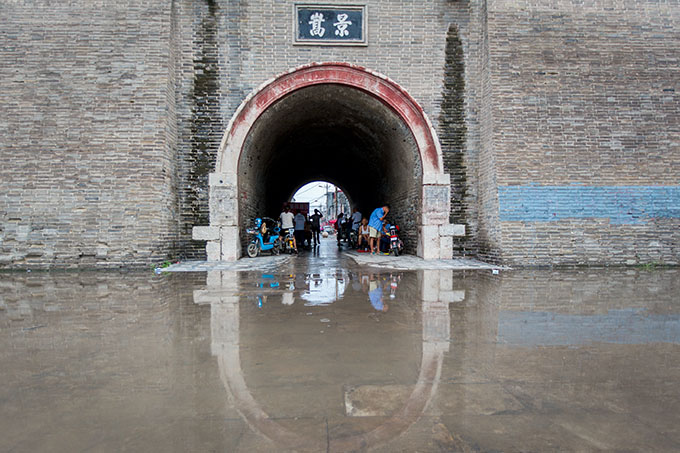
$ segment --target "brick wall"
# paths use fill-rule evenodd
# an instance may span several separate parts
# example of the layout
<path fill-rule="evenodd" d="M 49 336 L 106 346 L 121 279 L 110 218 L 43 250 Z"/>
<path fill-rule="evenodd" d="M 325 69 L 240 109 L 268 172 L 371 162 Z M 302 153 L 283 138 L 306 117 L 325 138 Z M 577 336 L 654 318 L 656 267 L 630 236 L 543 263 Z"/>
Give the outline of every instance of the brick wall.
<path fill-rule="evenodd" d="M 57 6 L 36 2 L 16 3 L 6 7 L 9 19 L 1 29 L 10 44 L 2 49 L 4 59 L 13 63 L 0 83 L 9 106 L 6 133 L 1 142 L 4 166 L 1 260 L 8 265 L 111 265 L 138 264 L 171 256 L 203 257 L 202 243 L 190 240 L 191 226 L 208 222 L 207 173 L 212 170 L 224 127 L 246 95 L 264 81 L 288 69 L 314 61 L 348 61 L 384 73 L 404 87 L 422 105 L 436 127 L 442 92 L 440 81 L 443 77 L 446 36 L 450 23 L 451 2 L 441 1 L 415 5 L 391 1 L 369 2 L 367 47 L 312 47 L 291 45 L 291 2 L 270 1 L 254 2 L 176 0 L 166 5 L 111 2 L 71 2 Z M 413 200 L 420 196 L 410 192 L 395 193 L 409 216 L 397 219 L 407 225 Z M 49 152 L 48 165 L 39 170 L 32 155 Z M 457 19 L 465 20 L 467 8 L 457 8 Z"/>
<path fill-rule="evenodd" d="M 457 242 L 457 252 L 516 264 L 679 263 L 678 167 L 678 9 L 675 5 L 637 0 L 585 2 L 560 1 L 431 1 L 414 3 L 392 0 L 368 1 L 368 47 L 292 46 L 292 1 L 175 0 L 171 2 L 72 1 L 59 3 L 34 1 L 4 2 L 0 41 L 0 103 L 0 266 L 110 266 L 140 264 L 172 256 L 203 257 L 202 242 L 191 241 L 191 226 L 208 223 L 207 183 L 226 124 L 247 94 L 274 75 L 313 61 L 346 61 L 383 73 L 403 87 L 425 110 L 442 141 L 446 167 L 452 176 L 452 220 L 467 225 L 467 236 Z M 409 201 L 418 195 L 402 193 L 396 198 Z M 635 214 L 635 222 L 616 221 Z"/>
<path fill-rule="evenodd" d="M 441 138 L 446 171 L 452 176 L 451 222 L 466 224 L 466 237 L 455 239 L 454 252 L 456 256 L 475 255 L 487 260 L 499 261 L 498 207 L 496 190 L 495 159 L 491 137 L 493 131 L 487 15 L 487 5 L 485 1 L 475 2 L 450 2 L 443 6 L 443 19 L 448 25 L 444 65 L 445 69 L 440 109 L 435 109 L 438 119 L 438 134 Z M 462 112 L 456 102 L 462 88 L 463 99 Z M 462 115 L 464 125 L 459 124 Z M 454 105 L 447 109 L 452 100 Z"/>
<path fill-rule="evenodd" d="M 88 1 L 62 2 L 3 2 L 0 38 L 0 161 L 0 264 L 17 266 L 74 265 L 109 266 L 139 264 L 163 258 L 172 245 L 175 231 L 173 206 L 175 129 L 170 112 L 173 101 L 172 63 L 169 54 L 171 35 L 171 5 L 166 2 Z"/>
<path fill-rule="evenodd" d="M 680 169 L 678 73 L 678 8 L 668 4 L 639 1 L 557 2 L 548 3 L 495 1 L 489 12 L 489 33 L 494 122 L 493 147 L 496 154 L 502 257 L 506 262 L 540 264 L 633 264 L 651 262 L 680 263 Z"/>

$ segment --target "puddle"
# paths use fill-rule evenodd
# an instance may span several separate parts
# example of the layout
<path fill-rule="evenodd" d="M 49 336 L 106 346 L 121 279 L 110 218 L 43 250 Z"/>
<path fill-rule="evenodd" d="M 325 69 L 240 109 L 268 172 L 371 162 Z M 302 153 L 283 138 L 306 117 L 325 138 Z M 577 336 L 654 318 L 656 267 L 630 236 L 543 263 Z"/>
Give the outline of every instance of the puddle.
<path fill-rule="evenodd" d="M 582 315 L 578 314 L 564 314 L 548 312 L 521 312 L 503 311 L 499 313 L 499 330 L 498 339 L 499 343 L 517 346 L 537 346 L 582 345 L 597 343 L 635 344 L 666 343 L 680 344 L 680 314 L 652 314 L 641 308 L 611 309 L 605 314 Z"/>
<path fill-rule="evenodd" d="M 3 427 L 1 451 L 121 450 L 244 451 L 309 451 L 478 449 L 483 450 L 591 450 L 606 444 L 610 449 L 673 450 L 680 444 L 680 385 L 680 270 L 608 270 L 464 272 L 448 270 L 380 271 L 316 256 L 265 271 L 223 271 L 168 274 L 83 272 L 3 274 L 0 283 L 0 422 Z"/>

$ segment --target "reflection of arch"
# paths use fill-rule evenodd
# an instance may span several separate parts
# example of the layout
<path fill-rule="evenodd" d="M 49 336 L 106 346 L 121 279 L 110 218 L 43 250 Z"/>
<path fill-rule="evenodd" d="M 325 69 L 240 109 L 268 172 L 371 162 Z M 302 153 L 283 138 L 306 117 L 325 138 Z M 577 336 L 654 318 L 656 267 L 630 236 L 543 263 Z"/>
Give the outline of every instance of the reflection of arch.
<path fill-rule="evenodd" d="M 238 274 L 234 272 L 211 272 L 208 277 L 208 289 L 194 292 L 195 303 L 211 303 L 212 354 L 217 356 L 220 376 L 232 402 L 244 419 L 254 431 L 261 434 L 275 443 L 288 449 L 309 448 L 320 451 L 326 449 L 326 445 L 312 445 L 306 440 L 269 417 L 252 395 L 243 376 L 240 358 L 240 329 L 239 296 L 233 296 L 237 289 Z M 422 317 L 422 355 L 419 375 L 413 390 L 400 409 L 379 426 L 371 431 L 330 441 L 330 451 L 355 451 L 378 445 L 393 439 L 405 431 L 420 418 L 436 393 L 442 370 L 443 355 L 448 349 L 450 338 L 450 318 L 448 302 L 462 300 L 461 293 L 440 288 L 441 271 L 425 271 L 424 276 L 420 281 L 423 304 Z"/>
<path fill-rule="evenodd" d="M 422 179 L 419 196 L 420 202 L 419 217 L 416 221 L 418 242 L 417 249 L 418 255 L 425 258 L 452 258 L 452 243 L 450 239 L 440 241 L 441 236 L 461 235 L 461 231 L 448 228 L 450 201 L 450 177 L 444 173 L 442 154 L 436 134 L 422 108 L 404 89 L 388 78 L 363 68 L 345 63 L 314 63 L 285 73 L 265 83 L 248 96 L 235 113 L 222 140 L 217 156 L 216 171 L 210 175 L 210 227 L 195 227 L 194 239 L 208 240 L 207 248 L 208 260 L 235 260 L 240 256 L 239 229 L 239 190 L 237 172 L 241 155 L 249 133 L 260 116 L 286 96 L 308 87 L 324 85 L 333 85 L 353 88 L 376 98 L 396 114 L 413 136 L 422 166 Z"/>
<path fill-rule="evenodd" d="M 385 422 L 371 431 L 340 439 L 330 439 L 330 451 L 354 451 L 377 445 L 395 438 L 418 420 L 436 393 L 437 385 L 440 378 L 443 359 L 443 352 L 432 345 L 424 346 L 419 376 L 414 389 L 402 407 Z M 288 448 L 305 447 L 320 451 L 325 450 L 325 445 L 311 445 L 305 440 L 270 418 L 262 409 L 252 396 L 243 377 L 240 365 L 238 346 L 234 348 L 227 348 L 218 357 L 220 376 L 238 410 L 253 430 L 260 433 L 278 445 L 283 445 Z"/>

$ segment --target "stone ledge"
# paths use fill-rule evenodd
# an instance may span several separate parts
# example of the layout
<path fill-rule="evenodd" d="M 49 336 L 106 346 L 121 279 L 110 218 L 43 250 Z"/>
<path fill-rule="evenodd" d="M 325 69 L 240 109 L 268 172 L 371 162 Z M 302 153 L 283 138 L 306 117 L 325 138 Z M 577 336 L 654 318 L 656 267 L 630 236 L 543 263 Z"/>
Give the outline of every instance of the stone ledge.
<path fill-rule="evenodd" d="M 446 224 L 440 226 L 440 236 L 465 236 L 466 225 L 462 224 Z"/>
<path fill-rule="evenodd" d="M 213 187 L 222 186 L 235 186 L 237 179 L 235 172 L 225 172 L 221 173 L 209 173 L 209 186 Z"/>
<path fill-rule="evenodd" d="M 210 226 L 194 226 L 192 229 L 192 239 L 196 240 L 200 240 L 213 241 L 220 240 L 220 227 Z"/>
<path fill-rule="evenodd" d="M 450 186 L 451 182 L 450 181 L 450 176 L 448 173 L 444 173 L 424 172 L 423 177 L 423 185 L 443 185 Z"/>
<path fill-rule="evenodd" d="M 199 272 L 222 271 L 241 271 L 264 270 L 273 270 L 282 265 L 289 263 L 292 259 L 292 255 L 281 255 L 277 256 L 262 256 L 255 258 L 245 258 L 234 261 L 187 261 L 175 264 L 161 270 L 161 272 Z"/>

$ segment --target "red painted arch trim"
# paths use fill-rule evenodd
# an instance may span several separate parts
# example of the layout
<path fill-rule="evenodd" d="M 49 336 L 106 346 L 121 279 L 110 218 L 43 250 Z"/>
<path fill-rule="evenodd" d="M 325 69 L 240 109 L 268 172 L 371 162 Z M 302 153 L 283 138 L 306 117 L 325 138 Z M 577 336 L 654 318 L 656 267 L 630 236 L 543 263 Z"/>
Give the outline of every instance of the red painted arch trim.
<path fill-rule="evenodd" d="M 304 87 L 322 84 L 339 84 L 359 89 L 376 97 L 396 112 L 412 132 L 419 149 L 424 172 L 442 173 L 443 163 L 436 135 L 424 111 L 412 97 L 400 86 L 386 77 L 358 66 L 345 63 L 315 63 L 300 67 L 283 74 L 264 84 L 246 98 L 232 118 L 220 148 L 217 165 L 218 172 L 223 172 L 236 163 L 248 133 L 256 120 L 273 104 L 288 94 Z M 230 162 L 223 154 L 230 151 L 234 153 L 236 162 Z"/>

